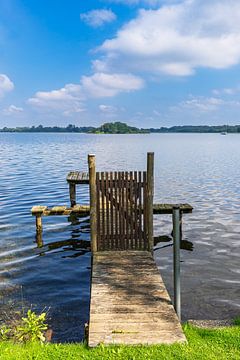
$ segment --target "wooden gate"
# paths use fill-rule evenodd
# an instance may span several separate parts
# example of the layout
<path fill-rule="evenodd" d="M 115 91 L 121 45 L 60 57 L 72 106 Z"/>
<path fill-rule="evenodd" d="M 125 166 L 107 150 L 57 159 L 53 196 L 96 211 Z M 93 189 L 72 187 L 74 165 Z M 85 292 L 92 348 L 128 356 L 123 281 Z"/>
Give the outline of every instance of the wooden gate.
<path fill-rule="evenodd" d="M 92 251 L 125 250 L 152 250 L 152 236 L 152 226 L 153 180 L 153 153 L 148 153 L 148 171 L 112 172 L 95 172 L 95 159 L 91 154 L 89 160 L 90 201 L 91 231 Z"/>

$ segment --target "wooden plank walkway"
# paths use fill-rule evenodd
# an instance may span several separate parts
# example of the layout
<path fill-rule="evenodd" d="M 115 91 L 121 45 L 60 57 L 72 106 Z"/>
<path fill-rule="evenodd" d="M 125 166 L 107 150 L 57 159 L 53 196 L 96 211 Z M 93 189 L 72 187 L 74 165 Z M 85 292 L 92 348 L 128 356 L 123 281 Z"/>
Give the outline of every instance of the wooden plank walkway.
<path fill-rule="evenodd" d="M 160 274 L 150 253 L 146 251 L 106 251 L 94 253 L 93 258 L 90 312 L 89 335 L 88 343 L 91 348 L 101 343 L 108 344 L 125 344 L 129 345 L 146 344 L 170 344 L 176 342 L 185 342 L 186 339 Z"/>

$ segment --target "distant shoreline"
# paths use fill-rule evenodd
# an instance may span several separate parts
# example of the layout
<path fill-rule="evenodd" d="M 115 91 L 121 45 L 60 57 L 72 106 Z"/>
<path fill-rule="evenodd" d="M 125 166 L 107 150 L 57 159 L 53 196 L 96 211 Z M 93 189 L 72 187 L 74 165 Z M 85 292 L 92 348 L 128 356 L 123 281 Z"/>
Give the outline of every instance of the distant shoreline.
<path fill-rule="evenodd" d="M 78 127 L 71 124 L 66 127 L 60 127 L 56 126 L 50 127 L 45 127 L 41 125 L 37 126 L 27 127 L 21 127 L 11 128 L 5 127 L 0 130 L 0 132 L 4 133 L 72 133 L 97 134 L 138 134 L 161 133 L 221 133 L 225 135 L 229 133 L 240 133 L 240 125 L 219 125 L 215 126 L 203 125 L 196 126 L 192 125 L 176 126 L 169 127 L 151 128 L 139 128 L 131 126 L 125 123 L 119 122 L 113 123 L 106 123 L 98 127 L 87 126 L 83 127 Z"/>

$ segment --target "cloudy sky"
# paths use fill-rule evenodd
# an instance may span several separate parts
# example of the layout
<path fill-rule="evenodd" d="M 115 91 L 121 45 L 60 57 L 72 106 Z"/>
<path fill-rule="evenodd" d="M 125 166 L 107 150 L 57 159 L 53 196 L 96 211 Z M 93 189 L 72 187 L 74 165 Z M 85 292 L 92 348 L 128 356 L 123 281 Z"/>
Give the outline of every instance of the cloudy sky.
<path fill-rule="evenodd" d="M 63 0 L 0 0 L 0 127 L 8 126 L 55 125 L 65 126 L 70 123 L 80 126 L 100 124 L 107 121 L 124 121 L 136 126 L 153 127 L 193 124 L 240 124 L 240 0 L 234 0 Z"/>

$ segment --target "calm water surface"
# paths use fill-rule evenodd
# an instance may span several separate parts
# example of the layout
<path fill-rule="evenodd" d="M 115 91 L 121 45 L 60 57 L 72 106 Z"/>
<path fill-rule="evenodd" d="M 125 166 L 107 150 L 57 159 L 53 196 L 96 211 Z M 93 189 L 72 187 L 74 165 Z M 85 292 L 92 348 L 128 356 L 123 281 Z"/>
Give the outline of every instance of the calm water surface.
<path fill-rule="evenodd" d="M 68 204 L 68 188 L 65 178 L 69 170 L 87 170 L 87 153 L 96 153 L 98 170 L 145 170 L 146 155 L 147 151 L 155 151 L 155 202 L 188 202 L 194 206 L 193 214 L 184 216 L 184 237 L 188 250 L 181 249 L 182 299 L 182 311 L 184 319 L 219 319 L 240 316 L 240 169 L 240 135 L 198 134 L 107 135 L 65 134 L 0 134 L 0 320 L 14 308 L 31 307 L 38 312 L 49 307 L 50 324 L 54 332 L 53 341 L 80 341 L 83 337 L 83 325 L 88 319 L 90 272 L 90 249 L 89 218 L 82 218 L 74 222 L 66 217 L 44 217 L 43 247 L 38 249 L 35 239 L 35 223 L 30 211 L 31 207 L 38 204 L 50 206 Z M 155 250 L 155 257 L 169 291 L 172 295 L 172 241 L 158 243 Z M 154 217 L 154 235 L 171 235 L 171 217 L 166 215 Z M 78 191 L 78 202 L 88 204 L 88 186 L 79 186 Z"/>

